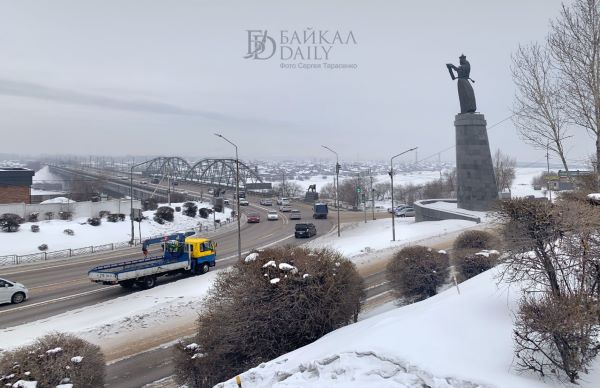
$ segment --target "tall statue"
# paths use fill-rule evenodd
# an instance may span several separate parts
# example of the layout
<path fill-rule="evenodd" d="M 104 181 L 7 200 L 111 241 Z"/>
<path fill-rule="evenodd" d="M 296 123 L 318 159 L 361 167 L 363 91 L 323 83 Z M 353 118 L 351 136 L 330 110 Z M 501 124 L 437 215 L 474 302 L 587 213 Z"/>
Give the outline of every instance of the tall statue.
<path fill-rule="evenodd" d="M 452 80 L 458 78 L 457 84 L 460 104 L 461 109 L 461 113 L 472 113 L 476 111 L 476 102 L 473 88 L 469 82 L 470 81 L 474 83 L 475 81 L 470 78 L 470 63 L 466 60 L 466 56 L 464 54 L 459 57 L 460 65 L 458 68 L 452 64 L 446 64 Z M 457 72 L 456 78 L 453 72 L 453 70 Z"/>

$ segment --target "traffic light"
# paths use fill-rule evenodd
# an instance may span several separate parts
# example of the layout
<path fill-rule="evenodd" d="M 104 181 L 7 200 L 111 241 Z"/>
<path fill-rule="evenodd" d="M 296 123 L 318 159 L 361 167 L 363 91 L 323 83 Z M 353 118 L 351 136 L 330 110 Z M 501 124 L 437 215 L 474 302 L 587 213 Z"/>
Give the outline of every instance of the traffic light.
<path fill-rule="evenodd" d="M 336 174 L 339 174 L 339 172 L 341 168 L 340 164 L 338 163 L 336 163 Z"/>
<path fill-rule="evenodd" d="M 359 186 L 356 187 L 356 192 L 360 194 L 361 192 L 361 187 Z"/>

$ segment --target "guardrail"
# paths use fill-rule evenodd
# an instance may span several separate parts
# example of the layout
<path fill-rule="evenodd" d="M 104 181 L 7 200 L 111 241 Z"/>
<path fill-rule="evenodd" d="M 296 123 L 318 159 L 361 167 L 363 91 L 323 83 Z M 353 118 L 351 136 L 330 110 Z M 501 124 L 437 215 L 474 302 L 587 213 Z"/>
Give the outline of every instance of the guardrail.
<path fill-rule="evenodd" d="M 141 244 L 140 239 L 135 239 L 132 245 L 129 241 L 123 242 L 109 243 L 105 244 L 85 247 L 64 249 L 55 251 L 45 252 L 41 252 L 23 255 L 6 255 L 0 256 L 0 266 L 15 265 L 40 261 L 45 261 L 53 259 L 57 259 L 75 257 L 120 249 L 137 246 Z M 234 219 L 228 218 L 214 225 L 214 229 L 208 225 L 202 226 L 199 231 L 198 228 L 184 230 L 184 232 L 197 231 L 207 233 L 212 229 L 213 233 L 225 225 L 232 223 Z M 155 238 L 163 236 L 163 235 L 148 236 L 144 239 Z"/>

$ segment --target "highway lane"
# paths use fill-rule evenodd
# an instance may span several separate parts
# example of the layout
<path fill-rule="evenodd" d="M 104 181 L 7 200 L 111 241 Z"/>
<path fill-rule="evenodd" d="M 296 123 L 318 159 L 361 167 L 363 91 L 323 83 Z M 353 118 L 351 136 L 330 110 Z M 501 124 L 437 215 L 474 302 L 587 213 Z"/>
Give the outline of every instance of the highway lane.
<path fill-rule="evenodd" d="M 72 261 L 49 262 L 19 267 L 13 267 L 0 270 L 0 276 L 25 284 L 31 290 L 30 298 L 21 305 L 0 305 L 0 329 L 44 318 L 77 308 L 109 300 L 136 291 L 123 289 L 119 286 L 107 286 L 90 282 L 87 277 L 87 271 L 94 266 L 142 257 L 141 248 L 137 248 L 103 253 L 88 259 L 72 259 Z M 242 212 L 258 212 L 261 216 L 261 222 L 257 224 L 246 224 L 242 229 L 242 250 L 246 251 L 274 243 L 296 243 L 292 236 L 295 222 L 289 222 L 285 213 L 280 213 L 279 221 L 266 221 L 266 213 L 271 208 L 253 205 L 248 207 L 242 207 Z M 217 252 L 218 256 L 216 269 L 226 267 L 237 261 L 237 229 L 233 227 L 226 232 L 213 238 L 218 244 Z M 330 230 L 329 220 L 315 220 L 320 235 Z M 312 213 L 310 207 L 304 204 L 297 204 L 296 207 L 303 212 L 303 219 L 311 218 Z M 182 276 L 159 277 L 158 285 L 177 280 Z"/>

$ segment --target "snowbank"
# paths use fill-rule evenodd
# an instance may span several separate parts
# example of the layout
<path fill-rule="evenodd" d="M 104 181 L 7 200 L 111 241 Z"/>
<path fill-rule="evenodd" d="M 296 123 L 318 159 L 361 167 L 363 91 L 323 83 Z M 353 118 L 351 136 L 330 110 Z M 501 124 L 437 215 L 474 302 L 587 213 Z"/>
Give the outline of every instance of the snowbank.
<path fill-rule="evenodd" d="M 460 220 L 431 221 L 416 223 L 413 218 L 395 218 L 395 228 L 396 242 L 392 241 L 392 226 L 391 219 L 383 219 L 372 221 L 343 224 L 341 230 L 341 236 L 337 237 L 337 231 L 333 231 L 308 243 L 307 246 L 317 248 L 327 247 L 337 250 L 352 260 L 356 262 L 359 256 L 377 250 L 400 247 L 408 243 L 416 243 L 420 240 L 438 236 L 464 229 L 477 225 L 475 222 Z"/>
<path fill-rule="evenodd" d="M 454 288 L 421 302 L 396 309 L 337 330 L 311 344 L 251 369 L 241 375 L 242 385 L 256 388 L 309 386 L 313 388 L 339 387 L 350 388 L 375 387 L 421 387 L 423 383 L 433 387 L 500 387 L 513 388 L 564 387 L 564 384 L 552 381 L 544 382 L 530 374 L 519 374 L 513 367 L 512 319 L 521 293 L 515 288 L 497 287 L 493 269 L 460 284 L 460 296 Z M 600 387 L 600 360 L 596 359 L 592 374 L 583 377 L 580 387 Z M 223 388 L 237 387 L 233 379 L 217 386 Z"/>
<path fill-rule="evenodd" d="M 68 199 L 70 198 L 62 197 L 58 197 L 50 199 L 40 202 L 40 204 L 49 204 L 58 203 L 63 204 L 74 203 L 75 201 Z"/>
<path fill-rule="evenodd" d="M 175 328 L 177 320 L 187 319 L 194 322 L 201 307 L 203 299 L 219 271 L 215 271 L 199 276 L 184 279 L 166 284 L 160 285 L 152 289 L 135 292 L 127 295 L 94 305 L 76 309 L 55 316 L 9 328 L 0 329 L 0 348 L 11 349 L 31 342 L 36 338 L 57 330 L 74 334 L 102 347 L 109 341 L 116 342 L 130 340 L 134 337 L 143 335 L 143 331 L 162 324 L 168 324 Z"/>

